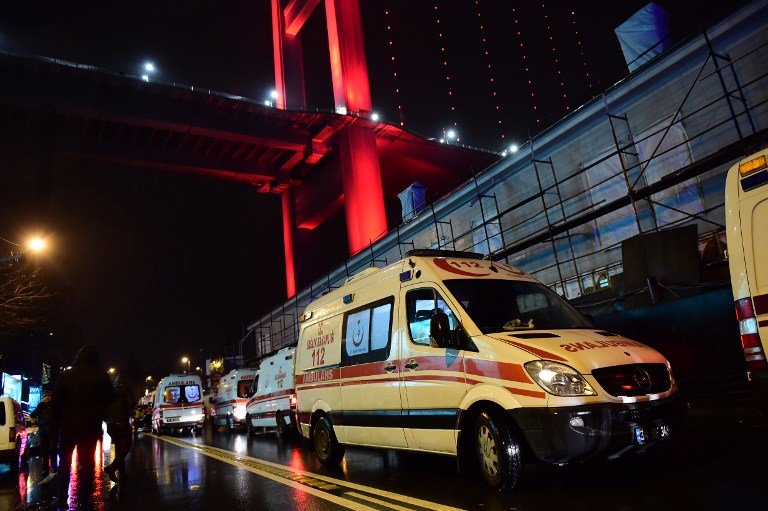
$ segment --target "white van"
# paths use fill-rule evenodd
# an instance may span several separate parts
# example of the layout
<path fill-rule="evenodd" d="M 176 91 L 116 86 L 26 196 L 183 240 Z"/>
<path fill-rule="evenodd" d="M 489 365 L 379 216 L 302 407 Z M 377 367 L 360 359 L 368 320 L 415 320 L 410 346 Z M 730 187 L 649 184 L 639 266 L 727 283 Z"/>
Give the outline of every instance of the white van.
<path fill-rule="evenodd" d="M 758 394 L 766 401 L 768 397 L 768 363 L 766 356 L 768 337 L 768 147 L 741 160 L 730 169 L 727 175 L 725 195 L 726 231 L 730 274 L 737 319 L 739 323 L 741 343 L 746 361 L 747 374 Z"/>
<path fill-rule="evenodd" d="M 247 419 L 249 433 L 253 433 L 255 427 L 275 428 L 278 436 L 283 437 L 287 435 L 296 428 L 295 412 L 296 398 L 294 384 L 294 363 L 295 347 L 282 348 L 275 354 L 264 359 L 261 363 L 259 369 L 259 375 L 255 387 L 255 392 L 247 404 Z"/>
<path fill-rule="evenodd" d="M 520 269 L 482 259 L 480 254 L 431 250 L 413 250 L 406 259 L 381 269 L 371 268 L 347 279 L 346 284 L 309 304 L 302 318 L 296 357 L 297 414 L 301 434 L 308 439 L 323 464 L 336 464 L 343 458 L 345 444 L 412 450 L 457 456 L 462 470 L 476 466 L 491 487 L 510 490 L 520 482 L 523 462 L 538 460 L 560 465 L 598 455 L 610 457 L 641 451 L 670 436 L 670 426 L 678 407 L 673 395 L 678 390 L 668 361 L 653 348 L 597 328 L 549 288 Z"/>
<path fill-rule="evenodd" d="M 192 429 L 201 430 L 204 422 L 204 416 L 202 398 L 202 381 L 198 375 L 190 374 L 172 374 L 161 379 L 155 391 L 151 424 L 153 433 L 162 434 L 170 430 Z"/>
<path fill-rule="evenodd" d="M 25 422 L 21 406 L 18 402 L 8 396 L 0 396 L 0 463 L 6 463 L 10 465 L 12 471 L 16 471 L 19 467 L 20 459 L 23 453 L 21 451 L 24 445 L 26 436 Z"/>
<path fill-rule="evenodd" d="M 258 370 L 254 368 L 242 368 L 233 370 L 221 378 L 215 397 L 211 404 L 211 421 L 214 426 L 225 426 L 229 431 L 233 431 L 236 427 L 246 427 L 246 405 L 251 394 L 253 383 L 258 374 Z"/>

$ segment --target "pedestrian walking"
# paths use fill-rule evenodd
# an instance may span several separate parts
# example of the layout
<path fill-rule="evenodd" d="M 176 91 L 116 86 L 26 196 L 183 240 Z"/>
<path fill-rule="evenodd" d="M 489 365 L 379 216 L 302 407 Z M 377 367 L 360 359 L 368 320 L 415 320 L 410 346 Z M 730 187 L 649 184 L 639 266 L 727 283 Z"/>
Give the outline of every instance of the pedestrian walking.
<path fill-rule="evenodd" d="M 114 392 L 109 376 L 100 364 L 97 350 L 91 346 L 85 346 L 78 353 L 70 369 L 65 370 L 60 377 L 54 390 L 52 400 L 54 417 L 59 427 L 59 452 L 61 464 L 58 473 L 58 495 L 61 500 L 58 505 L 66 507 L 73 452 L 77 447 L 79 468 L 83 469 L 84 475 L 78 477 L 79 485 L 78 491 L 80 498 L 90 498 L 92 493 L 93 473 L 95 462 L 95 448 L 102 435 L 102 423 L 105 417 L 106 407 L 114 399 Z"/>
<path fill-rule="evenodd" d="M 41 400 L 36 408 L 30 415 L 30 418 L 37 420 L 37 433 L 39 444 L 41 460 L 41 478 L 49 476 L 51 456 L 51 447 L 53 442 L 52 435 L 56 430 L 54 423 L 52 400 L 52 394 L 47 390 L 43 392 Z"/>
<path fill-rule="evenodd" d="M 114 398 L 107 408 L 107 431 L 110 436 L 115 447 L 115 456 L 112 462 L 105 467 L 105 471 L 113 482 L 117 482 L 119 473 L 120 480 L 125 474 L 125 458 L 131 450 L 133 435 L 129 419 L 136 404 L 134 397 L 129 387 L 125 383 L 119 375 L 114 380 Z"/>

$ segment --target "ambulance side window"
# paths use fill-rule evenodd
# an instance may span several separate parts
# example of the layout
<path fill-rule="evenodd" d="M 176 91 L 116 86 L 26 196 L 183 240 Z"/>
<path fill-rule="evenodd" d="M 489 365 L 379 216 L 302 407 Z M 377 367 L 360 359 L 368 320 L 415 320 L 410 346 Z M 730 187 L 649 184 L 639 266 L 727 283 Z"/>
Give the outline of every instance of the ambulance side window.
<path fill-rule="evenodd" d="M 406 296 L 406 305 L 409 328 L 412 341 L 416 344 L 425 345 L 431 345 L 430 333 L 430 322 L 433 315 L 438 311 L 444 312 L 448 316 L 449 326 L 451 330 L 455 330 L 459 327 L 459 322 L 452 310 L 436 290 L 428 288 L 409 291 Z"/>
<path fill-rule="evenodd" d="M 389 355 L 391 335 L 392 315 L 394 297 L 390 297 L 353 310 L 345 314 L 343 326 L 343 344 L 341 365 L 346 366 L 386 360 Z"/>

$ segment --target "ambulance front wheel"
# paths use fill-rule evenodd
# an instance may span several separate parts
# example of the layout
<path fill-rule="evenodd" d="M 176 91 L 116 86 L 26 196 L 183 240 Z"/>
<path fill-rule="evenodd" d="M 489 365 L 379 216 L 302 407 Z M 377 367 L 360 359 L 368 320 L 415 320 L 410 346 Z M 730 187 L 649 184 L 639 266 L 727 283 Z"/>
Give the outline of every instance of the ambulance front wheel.
<path fill-rule="evenodd" d="M 322 464 L 328 466 L 335 466 L 339 464 L 344 456 L 344 446 L 338 442 L 331 423 L 329 419 L 325 416 L 320 416 L 315 424 L 313 432 L 313 443 L 315 452 Z"/>
<path fill-rule="evenodd" d="M 523 467 L 521 445 L 514 435 L 509 425 L 485 410 L 479 414 L 475 424 L 475 448 L 480 472 L 488 485 L 502 491 L 514 489 L 520 484 Z"/>

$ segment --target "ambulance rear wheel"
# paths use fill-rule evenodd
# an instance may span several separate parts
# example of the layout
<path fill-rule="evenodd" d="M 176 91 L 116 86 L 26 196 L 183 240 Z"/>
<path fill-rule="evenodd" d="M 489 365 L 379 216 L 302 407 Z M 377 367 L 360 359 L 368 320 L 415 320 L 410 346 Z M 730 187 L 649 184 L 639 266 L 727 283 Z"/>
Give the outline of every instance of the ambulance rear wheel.
<path fill-rule="evenodd" d="M 335 466 L 339 464 L 344 456 L 344 446 L 338 443 L 333 427 L 329 419 L 324 416 L 320 416 L 314 426 L 313 437 L 313 443 L 315 452 L 322 464 L 328 466 Z"/>
<path fill-rule="evenodd" d="M 476 421 L 474 430 L 475 438 L 475 448 L 480 472 L 488 485 L 501 491 L 510 490 L 516 487 L 520 484 L 523 469 L 521 447 L 507 424 L 485 410 L 480 413 Z"/>

